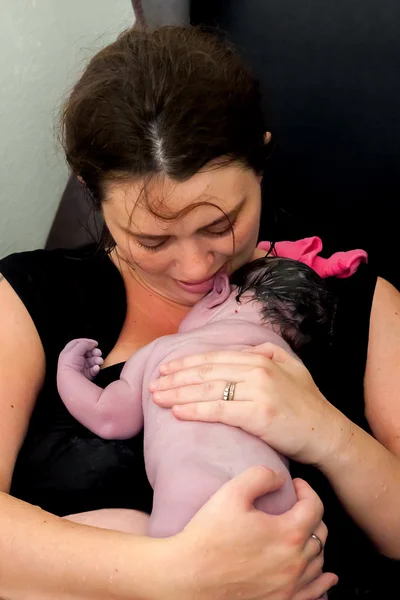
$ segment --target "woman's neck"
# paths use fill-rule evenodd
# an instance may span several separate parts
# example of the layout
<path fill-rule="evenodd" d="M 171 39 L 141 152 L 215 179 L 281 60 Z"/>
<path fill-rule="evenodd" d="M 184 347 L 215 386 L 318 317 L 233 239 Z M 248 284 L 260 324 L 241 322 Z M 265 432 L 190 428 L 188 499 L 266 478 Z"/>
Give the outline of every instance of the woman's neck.
<path fill-rule="evenodd" d="M 190 310 L 190 307 L 181 305 L 166 298 L 150 288 L 139 278 L 134 275 L 128 265 L 122 263 L 111 256 L 114 263 L 120 271 L 125 286 L 127 310 L 124 325 L 114 348 L 105 360 L 104 368 L 120 362 L 124 362 L 136 351 L 160 337 L 176 333 L 181 322 Z"/>
<path fill-rule="evenodd" d="M 126 321 L 132 321 L 136 328 L 145 329 L 155 335 L 152 339 L 165 335 L 176 333 L 181 322 L 190 310 L 190 307 L 184 306 L 173 302 L 143 285 L 140 280 L 133 278 L 126 283 L 127 305 L 127 312 Z"/>

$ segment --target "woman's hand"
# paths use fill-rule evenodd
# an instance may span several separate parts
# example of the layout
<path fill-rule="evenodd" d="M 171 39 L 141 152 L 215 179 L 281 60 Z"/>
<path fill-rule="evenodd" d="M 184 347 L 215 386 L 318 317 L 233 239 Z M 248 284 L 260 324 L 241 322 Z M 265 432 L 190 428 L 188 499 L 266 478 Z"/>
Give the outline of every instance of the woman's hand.
<path fill-rule="evenodd" d="M 223 486 L 195 516 L 182 533 L 170 539 L 173 546 L 170 556 L 181 556 L 179 583 L 174 582 L 175 598 L 192 598 L 198 600 L 223 600 L 234 598 L 245 600 L 315 600 L 337 582 L 337 576 L 331 573 L 322 573 L 323 553 L 319 553 L 319 544 L 310 536 L 315 532 L 325 545 L 327 534 L 326 526 L 321 522 L 324 507 L 315 492 L 302 480 L 294 480 L 298 501 L 290 511 L 278 516 L 269 515 L 255 509 L 254 502 L 257 497 L 280 488 L 283 482 L 283 477 L 264 467 L 252 467 Z"/>
<path fill-rule="evenodd" d="M 185 357 L 160 366 L 161 377 L 150 385 L 154 402 L 163 407 L 173 407 L 173 412 L 178 419 L 219 422 L 238 427 L 260 438 L 281 453 L 300 462 L 319 465 L 327 455 L 343 444 L 344 436 L 350 436 L 350 422 L 320 393 L 307 369 L 298 359 L 274 344 L 268 343 L 245 351 L 222 351 Z M 236 383 L 234 402 L 222 401 L 225 385 L 230 382 Z"/>

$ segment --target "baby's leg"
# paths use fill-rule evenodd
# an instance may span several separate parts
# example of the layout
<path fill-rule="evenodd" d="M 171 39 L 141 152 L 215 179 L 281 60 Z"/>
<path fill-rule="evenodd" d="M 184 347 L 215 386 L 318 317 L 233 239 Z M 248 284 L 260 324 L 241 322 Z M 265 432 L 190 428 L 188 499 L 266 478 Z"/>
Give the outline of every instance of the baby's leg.
<path fill-rule="evenodd" d="M 105 529 L 109 529 L 137 535 L 146 535 L 148 529 L 149 515 L 135 510 L 123 509 L 103 509 L 74 514 L 66 516 L 65 519 L 73 522 Z"/>
<path fill-rule="evenodd" d="M 182 531 L 192 518 L 209 499 L 215 493 L 232 478 L 232 469 L 203 463 L 200 461 L 195 463 L 182 465 L 174 464 L 172 469 L 169 464 L 159 464 L 157 468 L 157 476 L 154 488 L 153 510 L 149 520 L 147 534 L 152 537 L 160 538 L 172 536 Z M 256 508 L 270 514 L 279 514 L 290 508 L 296 501 L 293 483 L 288 473 L 288 479 L 280 491 L 260 497 L 256 502 Z M 281 469 L 276 470 L 287 471 L 282 462 Z M 326 600 L 327 596 L 323 595 L 320 600 Z"/>
<path fill-rule="evenodd" d="M 156 481 L 154 487 L 153 507 L 149 523 L 148 535 L 159 538 L 172 536 L 183 530 L 190 520 L 211 497 L 214 493 L 222 487 L 231 477 L 227 470 L 207 464 L 206 466 L 200 461 L 182 465 L 176 464 L 172 466 L 168 463 L 158 465 Z"/>

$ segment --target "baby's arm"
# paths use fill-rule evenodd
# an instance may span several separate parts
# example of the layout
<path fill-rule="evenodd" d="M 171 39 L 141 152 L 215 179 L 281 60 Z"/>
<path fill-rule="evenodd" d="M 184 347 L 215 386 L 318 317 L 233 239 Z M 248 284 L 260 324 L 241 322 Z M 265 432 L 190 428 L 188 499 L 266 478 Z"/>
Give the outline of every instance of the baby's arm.
<path fill-rule="evenodd" d="M 151 349 L 151 345 L 144 347 L 132 356 L 126 364 L 119 380 L 112 383 L 103 390 L 89 379 L 99 370 L 94 359 L 97 344 L 94 340 L 80 339 L 71 341 L 60 354 L 57 375 L 57 385 L 60 396 L 72 416 L 94 433 L 105 439 L 124 439 L 135 436 L 143 426 L 142 395 L 142 386 L 144 370 Z"/>

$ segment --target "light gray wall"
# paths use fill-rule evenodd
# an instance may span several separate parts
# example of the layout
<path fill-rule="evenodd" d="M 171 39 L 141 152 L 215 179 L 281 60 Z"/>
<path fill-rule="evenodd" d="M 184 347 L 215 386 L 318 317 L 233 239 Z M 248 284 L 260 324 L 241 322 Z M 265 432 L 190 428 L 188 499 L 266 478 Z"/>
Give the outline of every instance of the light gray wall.
<path fill-rule="evenodd" d="M 121 30 L 133 23 L 133 12 L 130 0 L 0 0 L 0 257 L 15 251 L 43 247 L 67 177 L 67 169 L 56 142 L 54 129 L 58 112 L 63 99 L 87 60 L 99 49 L 115 38 Z"/>

